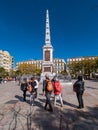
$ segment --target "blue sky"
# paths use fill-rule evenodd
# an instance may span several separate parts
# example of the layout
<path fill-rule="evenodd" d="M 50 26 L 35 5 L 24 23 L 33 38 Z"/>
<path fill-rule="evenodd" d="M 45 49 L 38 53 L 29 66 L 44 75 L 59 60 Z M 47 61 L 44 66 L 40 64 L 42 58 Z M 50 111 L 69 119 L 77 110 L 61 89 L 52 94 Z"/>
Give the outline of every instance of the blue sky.
<path fill-rule="evenodd" d="M 0 50 L 4 50 L 9 51 L 9 52 L 14 58 L 15 63 L 20 61 L 33 59 L 37 60 L 38 59 L 42 59 L 42 48 L 44 44 L 45 46 L 45 30 L 46 12 L 47 8 L 49 10 L 50 26 L 51 38 L 51 42 L 53 46 L 54 50 L 54 58 L 64 58 L 66 62 L 67 58 L 86 56 L 98 56 L 98 0 L 0 0 Z"/>

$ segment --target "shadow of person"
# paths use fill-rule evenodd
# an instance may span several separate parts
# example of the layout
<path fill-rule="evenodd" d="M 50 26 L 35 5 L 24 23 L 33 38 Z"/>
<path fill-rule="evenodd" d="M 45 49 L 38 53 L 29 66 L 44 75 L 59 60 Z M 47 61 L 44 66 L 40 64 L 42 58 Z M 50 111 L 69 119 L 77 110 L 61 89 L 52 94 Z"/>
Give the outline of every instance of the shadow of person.
<path fill-rule="evenodd" d="M 71 107 L 77 108 L 77 105 L 72 104 L 63 100 L 63 104 L 66 105 L 70 106 Z"/>
<path fill-rule="evenodd" d="M 22 96 L 16 95 L 15 94 L 15 98 L 16 98 L 22 102 L 24 101 Z"/>
<path fill-rule="evenodd" d="M 35 99 L 34 104 L 34 106 L 36 106 L 40 108 L 43 108 L 43 106 L 41 102 L 40 101 L 36 101 Z"/>
<path fill-rule="evenodd" d="M 16 95 L 15 94 L 15 99 L 16 97 L 19 101 L 24 102 L 24 100 L 22 96 Z M 25 102 L 29 104 L 30 104 L 30 100 L 26 100 Z"/>
<path fill-rule="evenodd" d="M 39 95 L 43 96 L 43 93 L 39 93 Z"/>
<path fill-rule="evenodd" d="M 30 94 L 26 94 L 26 97 L 30 97 Z"/>
<path fill-rule="evenodd" d="M 45 103 L 46 99 L 44 99 L 38 98 L 39 101 L 43 103 Z"/>

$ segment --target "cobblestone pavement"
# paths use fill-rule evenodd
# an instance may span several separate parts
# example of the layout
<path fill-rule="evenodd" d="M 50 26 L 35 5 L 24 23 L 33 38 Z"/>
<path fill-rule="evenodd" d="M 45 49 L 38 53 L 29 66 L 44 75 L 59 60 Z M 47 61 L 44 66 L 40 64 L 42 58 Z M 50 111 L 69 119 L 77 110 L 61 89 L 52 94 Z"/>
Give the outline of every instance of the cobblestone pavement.
<path fill-rule="evenodd" d="M 23 101 L 22 92 L 20 89 L 20 86 L 18 86 L 18 83 L 13 81 L 8 83 L 0 84 L 0 130 L 98 130 L 98 81 L 90 81 L 86 80 L 85 83 L 85 89 L 84 96 L 83 96 L 85 108 L 80 110 L 76 108 L 78 104 L 77 99 L 75 94 L 73 91 L 72 85 L 75 81 L 73 79 L 72 84 L 68 83 L 64 83 L 62 84 L 63 88 L 63 95 L 62 93 L 64 104 L 63 109 L 59 104 L 59 103 L 54 107 L 54 111 L 53 113 L 44 110 L 45 98 L 42 94 L 42 86 L 40 83 L 38 91 L 38 97 L 35 101 L 35 102 L 34 106 L 30 106 L 29 96 L 29 92 L 27 92 L 26 101 L 26 102 Z M 51 99 L 52 101 L 53 99 L 53 94 Z"/>

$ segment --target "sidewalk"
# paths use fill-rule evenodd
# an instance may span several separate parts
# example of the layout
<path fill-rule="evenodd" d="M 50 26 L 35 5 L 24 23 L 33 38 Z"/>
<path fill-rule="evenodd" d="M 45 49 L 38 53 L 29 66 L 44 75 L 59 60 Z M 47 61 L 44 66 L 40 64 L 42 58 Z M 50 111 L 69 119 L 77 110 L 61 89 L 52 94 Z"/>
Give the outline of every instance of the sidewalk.
<path fill-rule="evenodd" d="M 16 82 L 9 82 L 4 84 L 0 84 L 0 130 L 98 130 L 98 82 L 86 81 L 85 86 L 86 89 L 83 97 L 84 99 L 85 108 L 81 110 L 78 110 L 77 107 L 78 104 L 77 99 L 75 94 L 72 90 L 72 84 L 67 84 L 63 85 L 63 90 L 64 108 L 60 107 L 59 102 L 55 108 L 54 106 L 54 111 L 53 113 L 44 110 L 45 98 L 42 94 L 42 85 L 40 84 L 38 93 L 38 97 L 35 102 L 35 106 L 30 106 L 29 97 L 29 93 L 27 93 L 27 101 L 23 102 L 22 96 L 22 92 Z"/>

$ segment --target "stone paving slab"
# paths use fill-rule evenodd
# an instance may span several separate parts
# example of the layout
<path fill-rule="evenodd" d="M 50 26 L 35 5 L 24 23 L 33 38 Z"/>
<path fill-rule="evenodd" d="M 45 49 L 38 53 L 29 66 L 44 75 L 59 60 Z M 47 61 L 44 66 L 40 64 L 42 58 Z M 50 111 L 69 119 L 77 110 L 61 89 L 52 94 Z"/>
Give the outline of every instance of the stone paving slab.
<path fill-rule="evenodd" d="M 75 81 L 74 79 L 71 84 L 64 83 L 62 84 L 63 88 L 63 93 L 64 107 L 62 108 L 59 104 L 59 103 L 54 107 L 54 111 L 53 113 L 44 110 L 45 101 L 45 97 L 43 96 L 42 95 L 42 86 L 40 83 L 38 91 L 38 97 L 35 101 L 35 105 L 34 106 L 30 106 L 29 95 L 29 91 L 27 94 L 27 101 L 23 102 L 22 92 L 19 87 L 17 82 L 9 82 L 4 84 L 0 84 L 0 130 L 98 130 L 98 82 L 92 81 L 85 81 L 85 92 L 83 97 L 85 106 L 85 108 L 81 110 L 78 110 L 77 107 L 78 104 L 76 96 L 74 92 L 73 93 L 72 85 Z M 52 101 L 53 99 L 53 94 L 51 99 Z"/>

